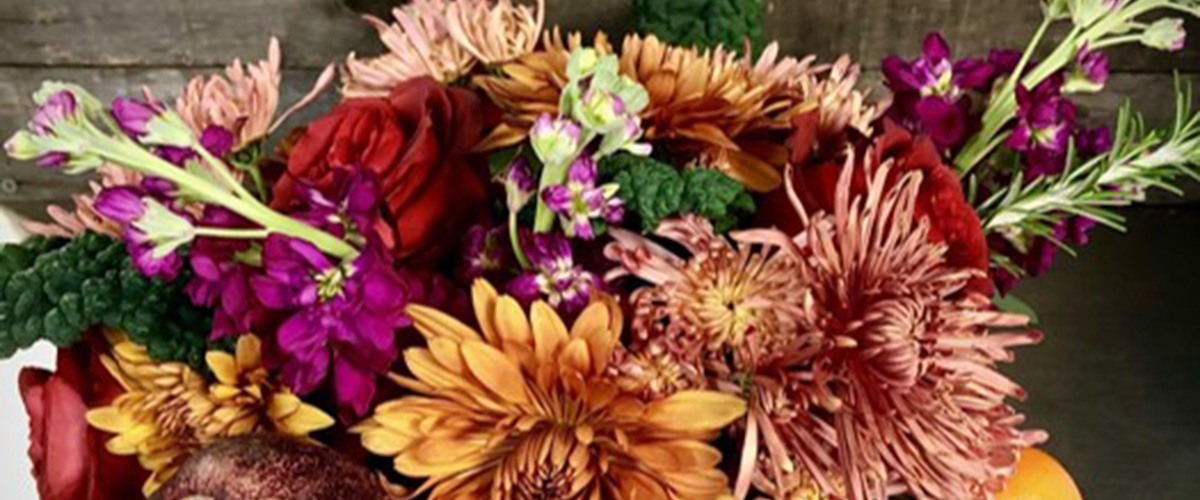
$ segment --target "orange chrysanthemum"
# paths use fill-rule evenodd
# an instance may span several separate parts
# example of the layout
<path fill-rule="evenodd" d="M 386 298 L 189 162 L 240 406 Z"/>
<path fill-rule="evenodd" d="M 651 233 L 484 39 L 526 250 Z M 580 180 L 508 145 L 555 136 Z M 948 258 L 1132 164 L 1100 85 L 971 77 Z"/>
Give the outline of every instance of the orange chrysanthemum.
<path fill-rule="evenodd" d="M 373 416 L 357 428 L 368 451 L 395 458 L 396 470 L 407 476 L 429 478 L 423 488 L 431 499 L 563 500 L 674 499 L 714 499 L 727 491 L 726 476 L 716 468 L 721 453 L 704 441 L 745 412 L 744 402 L 739 397 L 704 391 L 686 391 L 652 402 L 623 391 L 605 377 L 622 328 L 621 310 L 611 298 L 601 298 L 585 309 L 570 331 L 549 305 L 535 302 L 528 315 L 512 297 L 498 295 L 488 283 L 479 280 L 473 288 L 474 307 L 483 335 L 438 311 L 416 305 L 407 309 L 416 327 L 428 339 L 428 347 L 407 349 L 404 359 L 414 378 L 396 377 L 397 382 L 418 394 L 380 405 Z"/>
<path fill-rule="evenodd" d="M 854 90 L 859 71 L 844 58 L 832 67 L 813 65 L 814 58 L 779 58 L 777 45 L 771 44 L 757 61 L 721 48 L 703 51 L 664 44 L 651 34 L 644 38 L 633 34 L 625 39 L 620 52 L 620 71 L 648 89 L 651 103 L 642 113 L 646 137 L 706 167 L 719 168 L 756 191 L 770 191 L 782 184 L 779 170 L 788 158 L 778 134 L 790 127 L 789 119 L 798 113 L 815 109 L 821 113 L 821 124 L 837 134 L 847 127 L 861 127 L 865 133 L 880 110 L 866 102 L 865 94 Z M 479 148 L 483 150 L 515 144 L 524 138 L 530 126 L 540 113 L 556 113 L 560 92 L 567 82 L 565 70 L 569 52 L 581 46 L 581 39 L 577 34 L 565 43 L 557 32 L 547 36 L 544 49 L 501 67 L 502 76 L 481 76 L 475 81 L 506 114 L 505 121 Z M 601 32 L 593 47 L 601 54 L 614 52 Z"/>

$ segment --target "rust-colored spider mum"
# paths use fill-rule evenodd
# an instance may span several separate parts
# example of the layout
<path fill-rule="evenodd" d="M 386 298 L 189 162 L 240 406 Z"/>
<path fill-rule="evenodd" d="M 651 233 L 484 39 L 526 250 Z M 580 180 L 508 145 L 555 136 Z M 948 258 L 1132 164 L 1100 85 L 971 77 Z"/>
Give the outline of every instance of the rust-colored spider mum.
<path fill-rule="evenodd" d="M 715 234 L 712 225 L 704 218 L 688 214 L 682 218 L 663 221 L 654 234 L 682 247 L 690 255 L 680 256 L 640 235 L 619 229 L 611 230 L 615 241 L 606 248 L 606 256 L 622 265 L 607 277 L 613 279 L 628 274 L 649 282 L 651 286 L 637 289 L 630 298 L 635 312 L 633 323 L 635 342 L 661 345 L 665 347 L 636 346 L 634 351 L 666 350 L 683 360 L 692 360 L 693 372 L 701 371 L 701 363 L 707 354 L 730 352 L 750 366 L 759 354 L 790 342 L 804 317 L 797 300 L 806 292 L 797 258 L 774 247 L 734 241 Z M 666 360 L 659 356 L 657 363 L 661 367 Z M 638 361 L 645 353 L 633 357 Z"/>
<path fill-rule="evenodd" d="M 929 219 L 914 214 L 922 173 L 909 171 L 889 181 L 890 162 L 854 168 L 853 157 L 842 171 L 832 212 L 807 214 L 789 184 L 788 189 L 807 227 L 788 242 L 782 233 L 758 232 L 760 243 L 785 245 L 803 261 L 802 271 L 810 293 L 802 300 L 809 329 L 798 332 L 795 347 L 778 351 L 755 366 L 751 415 L 745 456 L 758 456 L 753 479 L 760 489 L 779 494 L 798 485 L 814 484 L 827 495 L 854 500 L 880 500 L 905 491 L 921 499 L 991 499 L 1015 466 L 1018 451 L 1045 438 L 1044 433 L 1017 430 L 1023 419 L 1005 400 L 1025 395 L 1021 388 L 995 370 L 995 364 L 1013 359 L 1009 348 L 1038 342 L 1041 334 L 1025 330 L 1026 318 L 994 311 L 985 295 L 959 293 L 977 271 L 946 266 L 946 245 L 928 241 Z M 867 185 L 864 195 L 851 195 L 855 168 L 864 168 Z M 738 490 L 744 491 L 750 477 L 742 476 Z"/>
<path fill-rule="evenodd" d="M 399 383 L 418 394 L 382 404 L 371 418 L 357 428 L 368 451 L 395 458 L 395 468 L 406 476 L 428 478 L 422 489 L 432 499 L 561 500 L 714 499 L 728 491 L 726 476 L 716 468 L 721 452 L 704 442 L 727 424 L 744 415 L 745 403 L 735 396 L 705 391 L 685 391 L 654 402 L 623 391 L 605 377 L 622 328 L 620 308 L 611 298 L 600 298 L 583 311 L 570 330 L 549 305 L 537 301 L 527 314 L 512 297 L 498 296 L 491 286 L 480 280 L 473 288 L 474 307 L 483 334 L 438 311 L 416 305 L 407 308 L 415 326 L 427 339 L 428 347 L 407 349 L 405 359 L 413 378 L 395 377 Z"/>

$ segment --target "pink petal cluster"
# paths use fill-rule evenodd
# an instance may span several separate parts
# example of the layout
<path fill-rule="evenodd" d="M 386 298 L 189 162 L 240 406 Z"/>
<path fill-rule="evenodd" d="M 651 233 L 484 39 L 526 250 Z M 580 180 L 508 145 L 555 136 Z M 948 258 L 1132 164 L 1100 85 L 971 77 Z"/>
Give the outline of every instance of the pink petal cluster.
<path fill-rule="evenodd" d="M 280 102 L 281 68 L 282 56 L 279 40 L 272 37 L 268 49 L 267 59 L 248 65 L 236 60 L 226 67 L 224 75 L 199 76 L 191 80 L 176 101 L 176 110 L 192 131 L 199 135 L 211 127 L 221 127 L 233 133 L 235 138 L 234 151 L 266 137 L 296 111 L 310 103 L 331 83 L 334 75 L 333 66 L 328 67 L 319 78 L 312 91 L 283 113 L 277 116 L 277 112 Z"/>
<path fill-rule="evenodd" d="M 468 74 L 480 63 L 492 65 L 508 62 L 532 52 L 538 43 L 544 20 L 544 0 L 538 0 L 536 9 L 521 5 L 514 5 L 511 0 L 415 0 L 410 4 L 393 10 L 394 23 L 371 16 L 364 17 L 377 31 L 388 52 L 378 57 L 359 59 L 352 53 L 347 60 L 343 93 L 346 98 L 386 96 L 396 85 L 416 77 L 429 76 L 443 83 L 449 83 Z"/>
<path fill-rule="evenodd" d="M 109 165 L 105 165 L 99 168 L 99 180 L 90 182 L 91 194 L 73 194 L 74 209 L 69 209 L 55 205 L 48 207 L 47 212 L 53 222 L 47 223 L 25 221 L 21 224 L 32 233 L 45 236 L 70 238 L 90 231 L 119 239 L 121 232 L 120 225 L 108 219 L 96 211 L 93 206 L 96 195 L 106 188 L 140 184 L 141 175 L 133 171 Z"/>
<path fill-rule="evenodd" d="M 996 312 L 986 296 L 959 293 L 978 271 L 953 268 L 945 264 L 946 246 L 928 241 L 929 220 L 914 214 L 922 174 L 913 171 L 895 178 L 888 163 L 863 167 L 868 189 L 864 196 L 851 196 L 856 170 L 852 159 L 841 173 L 833 213 L 807 214 L 797 198 L 795 205 L 807 222 L 806 228 L 788 241 L 772 230 L 758 232 L 761 243 L 781 245 L 805 262 L 801 269 L 810 290 L 802 300 L 808 327 L 798 331 L 793 346 L 766 354 L 754 368 L 751 419 L 747 440 L 763 446 L 752 480 L 763 491 L 781 494 L 807 487 L 835 497 L 853 500 L 879 500 L 905 492 L 920 498 L 993 498 L 1015 467 L 1019 450 L 1045 440 L 1044 432 L 1018 430 L 1024 419 L 1006 400 L 1025 396 L 1022 388 L 995 370 L 996 364 L 1014 359 L 1009 348 L 1037 343 L 1042 334 L 1028 330 L 1026 317 Z M 746 490 L 746 476 L 738 484 Z"/>

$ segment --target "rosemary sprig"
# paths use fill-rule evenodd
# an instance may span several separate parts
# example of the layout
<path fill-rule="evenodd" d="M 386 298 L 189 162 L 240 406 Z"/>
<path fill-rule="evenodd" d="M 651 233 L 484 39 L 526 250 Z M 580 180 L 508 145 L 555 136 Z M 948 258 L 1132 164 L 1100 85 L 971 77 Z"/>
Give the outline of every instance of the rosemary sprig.
<path fill-rule="evenodd" d="M 1147 130 L 1141 115 L 1133 111 L 1128 100 L 1120 111 L 1111 152 L 1080 163 L 1073 149 L 1068 154 L 1068 169 L 1059 175 L 1043 177 L 1028 183 L 1018 173 L 1008 186 L 995 193 L 978 207 L 986 232 L 1002 234 L 1012 240 L 1025 240 L 1024 236 L 1052 236 L 1055 226 L 1069 216 L 1083 216 L 1120 231 L 1124 230 L 1125 219 L 1113 209 L 1144 201 L 1146 191 L 1151 188 L 1159 188 L 1178 195 L 1183 193 L 1177 183 L 1184 175 L 1200 181 L 1196 168 L 1200 163 L 1200 113 L 1192 112 L 1192 86 L 1184 82 L 1176 75 L 1176 115 L 1173 126 L 1168 130 Z"/>

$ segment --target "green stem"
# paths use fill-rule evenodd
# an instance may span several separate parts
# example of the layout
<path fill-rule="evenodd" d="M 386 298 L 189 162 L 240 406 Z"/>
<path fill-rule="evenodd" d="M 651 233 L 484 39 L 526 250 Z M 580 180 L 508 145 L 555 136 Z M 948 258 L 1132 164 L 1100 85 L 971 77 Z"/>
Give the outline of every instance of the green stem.
<path fill-rule="evenodd" d="M 1125 36 L 1114 37 L 1102 40 L 1088 45 L 1091 50 L 1099 50 L 1129 43 L 1139 43 L 1142 37 L 1139 35 L 1127 35 Z"/>
<path fill-rule="evenodd" d="M 195 232 L 196 236 L 207 237 L 231 239 L 265 239 L 269 234 L 269 230 L 263 229 L 244 229 L 228 228 L 206 227 L 196 227 Z"/>
<path fill-rule="evenodd" d="M 196 192 L 203 200 L 221 205 L 261 225 L 270 231 L 306 240 L 330 255 L 345 259 L 355 255 L 359 252 L 346 242 L 327 233 L 272 210 L 254 198 L 244 199 L 232 195 L 209 182 L 173 165 L 132 143 L 118 140 L 100 133 L 87 134 L 88 140 L 92 142 L 96 153 L 128 168 L 166 179 Z"/>
<path fill-rule="evenodd" d="M 524 252 L 520 243 L 517 216 L 517 211 L 510 211 L 509 220 L 509 235 L 511 244 L 514 254 L 522 268 L 527 270 L 532 267 L 530 262 Z"/>
<path fill-rule="evenodd" d="M 1022 74 L 1032 59 L 1054 20 L 1047 17 L 1038 27 L 1022 55 L 1021 59 L 1012 74 L 1001 89 L 998 95 L 994 95 L 983 117 L 984 128 L 969 140 L 967 144 L 955 159 L 955 165 L 962 175 L 967 174 L 1003 142 L 995 139 L 1000 132 L 1014 116 L 1017 108 L 1016 97 L 1016 88 Z M 1078 33 L 1076 28 L 1060 46 L 1056 53 L 1063 47 L 1073 43 L 1072 38 Z M 1027 86 L 1031 85 L 1031 80 L 1028 76 L 1020 82 Z M 1035 68 L 1034 73 L 1039 72 L 1050 59 Z"/>
<path fill-rule="evenodd" d="M 541 194 L 543 190 L 549 186 L 562 183 L 565 179 L 569 163 L 560 163 L 552 165 L 545 165 L 539 180 L 537 191 L 535 195 L 537 204 L 536 209 L 534 225 L 534 232 L 539 233 L 547 233 L 553 228 L 554 218 L 554 214 L 545 202 Z"/>

